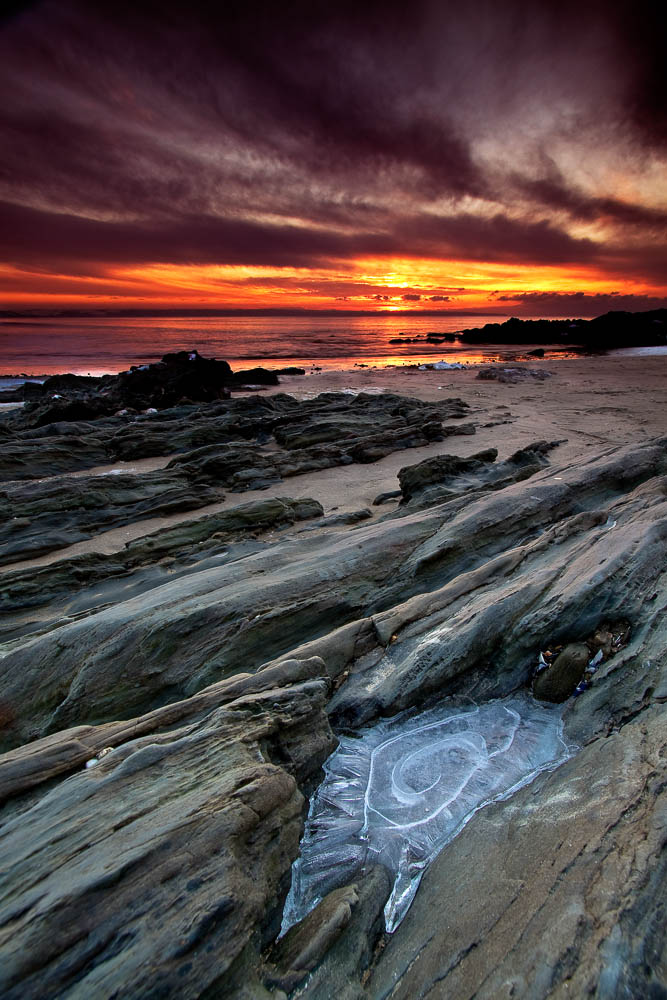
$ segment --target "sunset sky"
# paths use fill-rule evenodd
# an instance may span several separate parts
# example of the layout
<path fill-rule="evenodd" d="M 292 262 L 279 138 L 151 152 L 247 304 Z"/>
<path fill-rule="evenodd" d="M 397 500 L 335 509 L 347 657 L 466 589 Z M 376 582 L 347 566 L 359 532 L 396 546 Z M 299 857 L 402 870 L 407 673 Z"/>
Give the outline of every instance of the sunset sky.
<path fill-rule="evenodd" d="M 518 0 L 448 2 L 223 0 L 210 10 L 200 3 L 96 3 L 57 0 L 16 5 L 0 24 L 0 309 L 238 308 L 493 311 L 528 316 L 596 315 L 612 308 L 643 309 L 667 306 L 667 90 L 664 49 L 667 25 L 657 3 Z"/>

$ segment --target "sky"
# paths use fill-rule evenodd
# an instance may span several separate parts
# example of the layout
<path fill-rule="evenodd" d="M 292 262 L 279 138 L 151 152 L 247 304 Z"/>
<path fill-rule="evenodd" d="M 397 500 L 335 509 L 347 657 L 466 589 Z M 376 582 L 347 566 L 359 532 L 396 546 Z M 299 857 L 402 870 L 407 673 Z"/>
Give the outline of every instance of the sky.
<path fill-rule="evenodd" d="M 46 0 L 8 5 L 0 29 L 0 309 L 292 309 L 484 311 L 527 316 L 592 316 L 611 310 L 667 307 L 667 78 L 663 56 L 667 24 L 663 5 L 636 0 L 465 0 L 280 0 L 224 0 L 220 4 Z"/>

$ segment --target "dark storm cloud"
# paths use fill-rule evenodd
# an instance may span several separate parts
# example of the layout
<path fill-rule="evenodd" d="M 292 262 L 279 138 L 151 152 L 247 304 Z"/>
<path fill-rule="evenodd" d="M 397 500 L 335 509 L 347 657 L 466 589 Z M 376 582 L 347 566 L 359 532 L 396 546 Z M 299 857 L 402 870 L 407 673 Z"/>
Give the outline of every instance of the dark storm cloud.
<path fill-rule="evenodd" d="M 605 220 L 627 227 L 638 227 L 642 229 L 667 232 L 667 212 L 637 204 L 628 203 L 615 198 L 588 196 L 569 185 L 557 170 L 551 168 L 545 177 L 533 180 L 516 177 L 515 181 L 525 195 L 542 206 L 558 211 L 563 210 L 574 218 L 581 221 L 592 221 Z"/>
<path fill-rule="evenodd" d="M 145 4 L 124 12 L 98 5 L 93 12 L 75 4 L 42 4 L 16 23 L 14 37 L 6 34 L 5 82 L 28 91 L 3 114 L 11 172 L 34 191 L 67 200 L 68 190 L 77 205 L 87 192 L 96 204 L 106 174 L 112 177 L 107 196 L 112 207 L 154 210 L 159 199 L 166 208 L 172 195 L 163 186 L 158 161 L 169 174 L 175 156 L 183 190 L 173 192 L 181 198 L 201 189 L 201 145 L 223 140 L 226 151 L 245 157 L 269 157 L 276 167 L 296 166 L 313 180 L 359 182 L 380 172 L 408 171 L 410 184 L 458 194 L 481 191 L 482 181 L 465 138 L 458 134 L 449 117 L 416 102 L 412 90 L 425 82 L 401 49 L 406 33 L 414 35 L 409 19 L 383 4 L 360 20 L 353 6 L 326 15 L 324 5 L 288 4 L 231 4 L 217 12 L 160 8 Z M 232 196 L 243 182 L 242 171 L 230 178 L 228 164 L 221 168 L 214 156 L 205 160 L 205 174 L 220 182 L 233 182 Z M 192 151 L 191 160 L 169 142 L 177 134 Z M 272 183 L 268 170 L 259 177 L 263 185 Z"/>
<path fill-rule="evenodd" d="M 492 137 L 513 154 L 516 140 L 506 121 L 520 123 L 538 96 L 546 113 L 562 105 L 571 110 L 552 125 L 560 140 L 577 141 L 590 130 L 659 149 L 665 134 L 662 13 L 642 2 L 546 2 L 474 0 L 463 8 L 434 2 L 289 0 L 284 3 L 229 0 L 214 7 L 150 2 L 88 4 L 56 0 L 28 5 L 4 23 L 0 36 L 0 79 L 5 97 L 0 112 L 0 194 L 6 201 L 1 247 L 7 260 L 47 267 L 47 261 L 234 263 L 306 266 L 368 254 L 423 255 L 510 262 L 569 263 L 603 260 L 613 268 L 621 253 L 567 233 L 554 212 L 585 222 L 604 221 L 614 227 L 630 262 L 651 256 L 650 241 L 665 223 L 665 213 L 636 201 L 585 193 L 567 181 L 545 148 L 531 162 L 513 164 L 508 180 L 479 142 Z M 479 199 L 497 207 L 476 215 L 461 200 Z M 638 243 L 627 249 L 626 229 Z"/>
<path fill-rule="evenodd" d="M 630 69 L 626 94 L 626 105 L 628 116 L 649 147 L 667 146 L 667 74 L 665 70 L 665 41 L 667 37 L 667 8 L 664 3 L 650 3 L 645 1 L 637 3 L 627 2 L 601 6 L 602 14 L 610 17 L 613 23 L 615 36 L 620 42 L 620 47 Z"/>
<path fill-rule="evenodd" d="M 513 302 L 512 312 L 518 315 L 525 314 L 529 316 L 537 315 L 560 317 L 568 315 L 575 317 L 597 316 L 609 311 L 642 311 L 667 308 L 667 297 L 660 297 L 617 293 L 586 293 L 582 291 L 571 293 L 529 291 L 495 296 L 496 302 Z"/>
<path fill-rule="evenodd" d="M 346 240 L 325 231 L 307 231 L 299 227 L 261 225 L 237 219 L 226 219 L 201 216 L 182 216 L 172 220 L 142 221 L 102 221 L 52 213 L 0 203 L 0 252 L 4 260 L 15 265 L 45 266 L 49 260 L 58 259 L 69 262 L 92 261 L 125 266 L 153 263 L 198 264 L 258 264 L 278 266 L 306 266 L 320 259 L 324 261 L 334 254 L 348 255 Z"/>
<path fill-rule="evenodd" d="M 396 220 L 395 239 L 399 245 L 412 246 L 415 252 L 427 256 L 458 256 L 463 259 L 550 264 L 593 261 L 599 253 L 596 244 L 588 238 L 573 238 L 546 220 L 534 221 L 515 220 L 499 213 L 488 218 L 464 213 L 450 217 L 420 216 Z"/>
<path fill-rule="evenodd" d="M 197 264 L 242 264 L 303 267 L 312 266 L 327 267 L 362 256 L 394 256 L 401 253 L 416 257 L 441 258 L 456 255 L 464 259 L 509 262 L 524 262 L 529 254 L 532 262 L 551 264 L 572 260 L 593 261 L 597 246 L 587 239 L 575 240 L 544 222 L 524 224 L 498 215 L 486 220 L 466 215 L 426 220 L 419 216 L 388 221 L 393 225 L 382 232 L 344 234 L 335 231 L 200 215 L 180 215 L 154 220 L 97 220 L 0 203 L 0 253 L 5 261 L 16 266 L 47 267 L 50 260 L 61 260 L 80 268 L 84 261 L 128 266 L 152 263 Z"/>

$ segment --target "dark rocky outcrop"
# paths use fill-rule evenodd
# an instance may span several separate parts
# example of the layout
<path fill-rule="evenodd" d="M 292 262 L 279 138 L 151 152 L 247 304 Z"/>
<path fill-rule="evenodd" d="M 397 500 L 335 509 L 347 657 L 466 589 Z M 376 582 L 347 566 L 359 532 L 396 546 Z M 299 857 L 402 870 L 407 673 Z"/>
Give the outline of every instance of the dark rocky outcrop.
<path fill-rule="evenodd" d="M 7 424 L 9 442 L 0 461 L 0 469 L 9 481 L 0 490 L 0 513 L 4 514 L 4 526 L 0 531 L 0 565 L 36 557 L 90 538 L 95 533 L 151 517 L 200 508 L 223 500 L 224 490 L 235 492 L 273 487 L 283 479 L 311 471 L 359 462 L 373 462 L 397 450 L 422 446 L 453 434 L 475 434 L 474 425 L 459 423 L 467 408 L 456 399 L 430 405 L 389 395 L 350 396 L 330 393 L 303 403 L 282 395 L 256 401 L 244 399 L 217 404 L 210 410 L 182 407 L 126 424 L 119 417 L 86 423 L 61 421 L 46 428 Z M 83 464 L 164 454 L 181 450 L 164 468 L 139 475 L 116 468 L 106 475 L 72 478 L 62 473 Z M 49 466 L 51 477 L 33 482 Z"/>
<path fill-rule="evenodd" d="M 261 368 L 233 372 L 226 361 L 204 358 L 195 350 L 167 354 L 157 363 L 130 367 L 129 371 L 98 378 L 68 374 L 49 377 L 39 388 L 26 389 L 24 395 L 26 400 L 25 415 L 31 426 L 38 427 L 58 421 L 91 420 L 125 410 L 136 412 L 154 408 L 160 410 L 174 406 L 181 402 L 205 402 L 229 397 L 229 389 L 247 385 L 278 385 L 277 373 Z"/>
<path fill-rule="evenodd" d="M 437 332 L 431 332 L 422 336 L 418 335 L 413 337 L 403 336 L 389 339 L 389 344 L 401 344 L 424 343 L 435 345 L 447 342 L 451 343 L 455 341 L 458 335 L 453 333 Z"/>
<path fill-rule="evenodd" d="M 400 448 L 417 447 L 453 434 L 475 434 L 475 425 L 459 423 L 468 413 L 468 405 L 455 398 L 432 403 L 390 395 L 325 393 L 311 400 L 301 401 L 282 393 L 267 397 L 251 396 L 199 405 L 183 404 L 161 410 L 159 414 L 114 416 L 87 420 L 60 420 L 44 425 L 37 423 L 36 411 L 13 411 L 0 416 L 0 435 L 8 440 L 0 459 L 0 478 L 5 480 L 37 478 L 111 462 L 187 453 L 197 449 L 230 446 L 248 449 L 249 441 L 261 445 L 275 440 L 287 453 L 281 459 L 285 470 L 320 468 L 357 461 L 373 461 Z M 281 475 L 296 474 L 282 470 Z M 201 457 L 213 456 L 212 450 Z"/>
<path fill-rule="evenodd" d="M 465 493 L 470 497 L 476 491 L 496 490 L 528 478 L 549 465 L 547 454 L 563 442 L 555 441 L 537 441 L 516 452 L 503 462 L 496 463 L 497 449 L 488 449 L 466 458 L 444 454 L 401 469 L 398 474 L 402 497 L 401 504 L 409 509 L 418 509 L 427 507 Z"/>
<path fill-rule="evenodd" d="M 273 455 L 263 454 L 260 446 L 246 443 L 242 445 L 229 443 L 222 445 L 209 445 L 195 449 L 173 459 L 166 468 L 196 484 L 219 484 L 232 490 L 259 489 L 278 483 L 281 478 Z"/>
<path fill-rule="evenodd" d="M 83 392 L 96 389 L 103 383 L 103 377 L 84 376 L 68 373 L 50 376 L 40 383 L 36 382 L 25 382 L 22 387 L 23 391 L 23 398 L 27 401 L 62 393 L 65 394 Z"/>
<path fill-rule="evenodd" d="M 607 350 L 613 348 L 664 345 L 667 341 L 667 308 L 638 312 L 612 311 L 591 320 L 554 319 L 524 320 L 513 317 L 503 323 L 489 323 L 480 328 L 466 329 L 460 332 L 460 338 L 465 343 L 532 344 L 555 344 L 571 346 L 582 346 L 591 351 Z"/>
<path fill-rule="evenodd" d="M 81 470 L 108 463 L 109 456 L 102 434 L 102 430 L 91 423 L 84 428 L 82 434 L 72 433 L 61 437 L 46 436 L 34 438 L 17 434 L 8 434 L 0 451 L 0 481 L 31 480 Z"/>
<path fill-rule="evenodd" d="M 486 466 L 495 462 L 498 453 L 496 449 L 489 449 L 484 452 L 480 452 L 466 459 L 451 455 L 443 455 L 425 460 L 415 465 L 403 467 L 399 471 L 398 476 L 403 502 L 409 501 L 414 495 L 435 484 L 441 484 L 446 482 L 459 481 L 462 474 L 484 470 Z"/>
<path fill-rule="evenodd" d="M 140 519 L 196 509 L 220 501 L 225 496 L 220 489 L 204 486 L 194 489 L 189 478 L 175 473 L 157 471 L 141 476 L 129 474 L 61 479 L 57 477 L 38 483 L 9 483 L 0 488 L 0 563 L 4 564 L 39 555 L 88 539 L 99 531 L 128 524 Z"/>
<path fill-rule="evenodd" d="M 0 639 L 4 640 L 53 628 L 103 605 L 111 605 L 150 590 L 180 575 L 187 575 L 205 568 L 247 557 L 265 546 L 256 536 L 268 530 L 278 530 L 311 519 L 322 519 L 323 509 L 316 500 L 272 497 L 263 500 L 240 504 L 227 510 L 182 522 L 127 542 L 122 551 L 109 555 L 94 552 L 65 559 L 45 566 L 8 572 L 1 578 Z"/>

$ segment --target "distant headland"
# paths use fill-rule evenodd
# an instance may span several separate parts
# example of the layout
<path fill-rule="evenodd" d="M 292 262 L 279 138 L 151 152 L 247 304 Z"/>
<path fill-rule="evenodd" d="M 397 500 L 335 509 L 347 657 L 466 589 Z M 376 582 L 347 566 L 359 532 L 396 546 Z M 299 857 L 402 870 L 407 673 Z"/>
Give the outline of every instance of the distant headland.
<path fill-rule="evenodd" d="M 526 320 L 512 318 L 502 323 L 489 323 L 482 327 L 459 331 L 460 340 L 465 343 L 522 344 L 551 344 L 559 342 L 570 346 L 581 345 L 588 349 L 601 350 L 633 346 L 658 346 L 667 344 L 667 308 L 642 312 L 612 311 L 591 320 L 577 319 L 548 319 Z"/>

